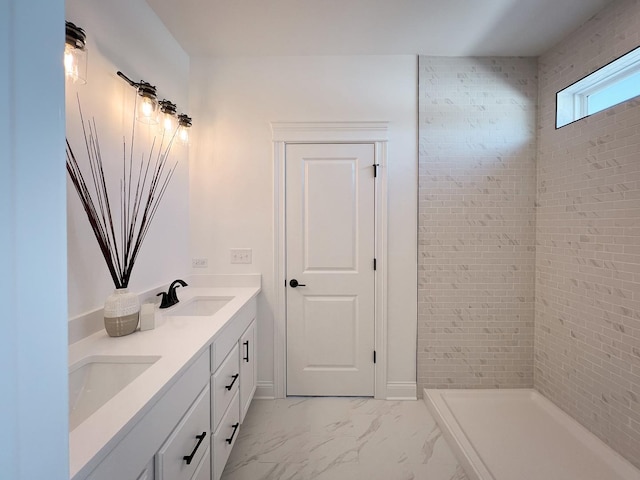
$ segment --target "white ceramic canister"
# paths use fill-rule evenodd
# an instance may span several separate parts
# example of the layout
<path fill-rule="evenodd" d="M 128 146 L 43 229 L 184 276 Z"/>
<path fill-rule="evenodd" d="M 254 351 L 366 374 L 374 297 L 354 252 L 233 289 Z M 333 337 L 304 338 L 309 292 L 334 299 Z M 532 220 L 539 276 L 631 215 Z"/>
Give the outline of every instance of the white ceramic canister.
<path fill-rule="evenodd" d="M 128 288 L 121 288 L 116 290 L 105 300 L 104 311 L 104 320 L 105 328 L 109 336 L 116 337 L 128 335 L 134 332 L 138 326 L 140 307 L 139 300 L 137 295 L 129 292 Z"/>

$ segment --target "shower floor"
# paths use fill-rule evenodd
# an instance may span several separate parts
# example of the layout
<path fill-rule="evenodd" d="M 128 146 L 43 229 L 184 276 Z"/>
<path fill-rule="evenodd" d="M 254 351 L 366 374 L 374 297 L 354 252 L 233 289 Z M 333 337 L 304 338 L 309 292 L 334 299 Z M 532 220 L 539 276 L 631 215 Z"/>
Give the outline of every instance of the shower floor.
<path fill-rule="evenodd" d="M 640 471 L 539 393 L 530 389 L 507 390 L 432 390 L 424 389 L 424 400 L 440 426 L 443 432 L 471 480 L 640 480 Z"/>

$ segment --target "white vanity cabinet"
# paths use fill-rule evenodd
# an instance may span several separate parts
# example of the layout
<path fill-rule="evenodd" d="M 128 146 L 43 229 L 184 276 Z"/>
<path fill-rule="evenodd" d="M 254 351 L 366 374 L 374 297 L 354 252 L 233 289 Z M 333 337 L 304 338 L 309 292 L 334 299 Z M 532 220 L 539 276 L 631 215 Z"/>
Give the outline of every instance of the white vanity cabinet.
<path fill-rule="evenodd" d="M 80 471 L 73 474 L 73 480 L 219 480 L 232 449 L 238 437 L 241 425 L 256 389 L 256 335 L 256 321 L 257 301 L 253 295 L 213 332 L 208 340 L 200 338 L 198 349 L 177 366 L 179 370 L 157 390 L 154 396 L 137 415 L 104 446 L 101 459 L 97 454 L 92 458 L 91 470 L 86 463 L 85 469 L 91 473 Z M 167 339 L 167 348 L 183 349 L 184 339 L 178 345 L 171 344 L 172 339 L 159 330 L 156 336 L 161 342 Z M 152 368 L 161 368 L 162 356 L 148 371 L 151 377 L 161 375 L 162 370 L 153 371 Z"/>
<path fill-rule="evenodd" d="M 138 479 L 143 480 L 200 480 L 198 476 L 201 461 L 209 462 L 208 454 L 210 443 L 209 426 L 210 422 L 209 411 L 210 398 L 209 389 L 210 353 L 208 349 L 199 355 L 196 359 L 154 405 L 114 447 L 111 451 L 86 478 L 90 480 Z M 198 442 L 195 436 L 203 432 L 207 434 L 201 443 L 193 461 L 187 466 L 184 457 L 190 455 Z M 162 455 L 162 460 L 157 459 Z"/>
<path fill-rule="evenodd" d="M 254 297 L 231 319 L 212 344 L 211 365 L 211 385 L 212 397 L 211 401 L 212 459 L 212 480 L 219 480 L 221 476 L 230 453 L 238 436 L 241 423 L 255 392 L 256 384 L 256 371 L 255 362 L 256 358 L 255 337 L 256 300 Z"/>
<path fill-rule="evenodd" d="M 257 385 L 256 343 L 257 339 L 256 320 L 254 319 L 249 326 L 240 339 L 240 411 L 240 422 L 242 423 L 255 393 Z"/>

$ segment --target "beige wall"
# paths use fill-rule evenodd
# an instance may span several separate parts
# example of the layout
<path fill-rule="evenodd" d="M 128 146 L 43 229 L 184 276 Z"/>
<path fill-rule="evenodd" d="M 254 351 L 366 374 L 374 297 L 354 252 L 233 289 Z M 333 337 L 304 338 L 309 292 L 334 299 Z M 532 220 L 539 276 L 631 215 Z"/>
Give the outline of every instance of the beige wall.
<path fill-rule="evenodd" d="M 533 383 L 534 225 L 537 84 L 536 79 L 536 60 L 531 58 L 468 58 L 420 57 L 419 74 L 419 262 L 418 384 L 420 393 L 423 388 L 531 387 Z"/>
<path fill-rule="evenodd" d="M 612 4 L 539 60 L 539 126 L 535 349 L 535 387 L 640 468 L 640 240 L 640 98 L 636 99 L 555 130 L 555 93 L 640 44 L 640 0 L 623 0 Z"/>

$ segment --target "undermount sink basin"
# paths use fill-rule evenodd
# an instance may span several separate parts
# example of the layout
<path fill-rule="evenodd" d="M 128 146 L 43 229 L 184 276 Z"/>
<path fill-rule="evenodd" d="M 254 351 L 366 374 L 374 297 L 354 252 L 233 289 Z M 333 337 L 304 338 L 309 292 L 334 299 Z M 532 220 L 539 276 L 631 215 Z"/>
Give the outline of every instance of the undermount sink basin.
<path fill-rule="evenodd" d="M 167 316 L 209 316 L 213 315 L 235 297 L 201 296 L 203 297 L 195 297 L 168 309 L 166 313 Z"/>
<path fill-rule="evenodd" d="M 72 365 L 69 370 L 69 431 L 73 430 L 102 406 L 150 367 L 161 357 L 157 356 L 115 356 L 89 356 Z"/>

